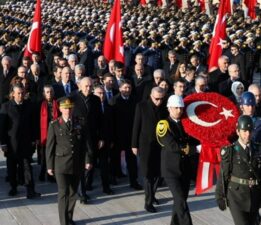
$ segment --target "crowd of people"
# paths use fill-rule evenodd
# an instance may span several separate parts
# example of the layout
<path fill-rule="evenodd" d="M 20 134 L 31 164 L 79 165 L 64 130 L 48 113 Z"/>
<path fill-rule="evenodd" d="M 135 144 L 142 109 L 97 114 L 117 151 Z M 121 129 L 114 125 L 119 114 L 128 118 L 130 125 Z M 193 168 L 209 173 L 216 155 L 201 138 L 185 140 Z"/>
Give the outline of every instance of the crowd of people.
<path fill-rule="evenodd" d="M 158 185 L 162 183 L 161 172 L 173 192 L 174 199 L 178 198 L 181 210 L 173 213 L 172 224 L 192 224 L 189 214 L 186 218 L 187 222 L 177 223 L 181 212 L 189 210 L 183 207 L 187 197 L 190 178 L 195 178 L 198 153 L 195 151 L 187 153 L 186 145 L 196 145 L 198 141 L 190 139 L 178 125 L 173 125 L 172 129 L 180 130 L 182 157 L 189 157 L 188 161 L 192 166 L 186 181 L 181 184 L 186 191 L 182 200 L 179 195 L 180 191 L 171 177 L 168 168 L 161 168 L 161 147 L 159 139 L 164 142 L 164 135 L 160 138 L 156 137 L 155 129 L 159 120 L 176 117 L 177 122 L 181 118 L 184 106 L 183 98 L 194 93 L 216 92 L 231 99 L 243 113 L 257 120 L 261 115 L 261 95 L 260 84 L 253 84 L 254 73 L 260 77 L 261 62 L 260 57 L 261 37 L 260 14 L 254 21 L 250 17 L 245 18 L 240 5 L 235 5 L 233 15 L 229 16 L 226 30 L 228 38 L 222 42 L 223 53 L 218 60 L 218 68 L 209 72 L 207 62 L 217 6 L 213 5 L 213 16 L 202 13 L 199 6 L 193 4 L 186 10 L 179 9 L 172 2 L 167 9 L 154 6 L 144 7 L 134 4 L 122 4 L 122 20 L 125 63 L 113 60 L 107 61 L 102 52 L 103 41 L 111 7 L 109 3 L 61 1 L 42 1 L 42 52 L 33 52 L 31 57 L 22 56 L 30 30 L 34 1 L 9 1 L 0 6 L 0 127 L 0 145 L 7 159 L 7 179 L 11 187 L 8 195 L 16 196 L 18 184 L 25 184 L 27 189 L 27 198 L 36 198 L 41 194 L 35 191 L 31 163 L 33 152 L 37 149 L 38 160 L 41 165 L 39 180 L 55 182 L 54 173 L 58 184 L 59 196 L 59 212 L 61 224 L 73 224 L 72 215 L 76 199 L 77 186 L 80 180 L 79 201 L 84 204 L 88 203 L 87 192 L 93 189 L 94 171 L 99 166 L 103 192 L 107 194 L 114 194 L 112 185 L 117 185 L 117 180 L 128 175 L 130 188 L 145 191 L 145 209 L 149 212 L 156 212 L 154 205 L 160 202 L 154 197 Z M 138 181 L 137 155 L 139 155 L 141 173 L 144 178 L 143 188 Z M 121 155 L 124 151 L 128 173 L 124 174 L 121 167 Z M 71 190 L 72 203 L 65 202 L 66 196 Z M 172 108 L 181 108 L 176 114 Z M 65 188 L 67 184 L 71 187 L 70 191 Z M 173 94 L 179 98 L 173 100 Z M 74 176 L 64 176 L 60 174 L 68 174 Z M 169 155 L 162 157 L 168 160 Z"/>

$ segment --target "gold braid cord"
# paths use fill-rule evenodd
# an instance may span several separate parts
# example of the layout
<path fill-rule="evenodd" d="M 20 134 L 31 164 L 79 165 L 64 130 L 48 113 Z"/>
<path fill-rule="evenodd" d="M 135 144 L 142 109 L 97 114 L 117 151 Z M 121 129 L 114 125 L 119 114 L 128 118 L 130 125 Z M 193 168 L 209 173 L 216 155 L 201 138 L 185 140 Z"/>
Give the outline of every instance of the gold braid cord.
<path fill-rule="evenodd" d="M 158 143 L 163 147 L 165 146 L 160 142 L 159 138 L 160 138 L 164 137 L 169 129 L 169 124 L 167 120 L 160 120 L 157 125 L 156 128 L 156 135 Z"/>

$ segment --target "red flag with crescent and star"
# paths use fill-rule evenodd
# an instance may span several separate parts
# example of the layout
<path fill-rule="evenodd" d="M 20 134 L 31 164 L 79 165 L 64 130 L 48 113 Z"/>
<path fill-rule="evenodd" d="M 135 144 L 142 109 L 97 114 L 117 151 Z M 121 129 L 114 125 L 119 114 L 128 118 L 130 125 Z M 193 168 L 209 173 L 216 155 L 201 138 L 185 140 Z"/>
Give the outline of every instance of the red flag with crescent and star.
<path fill-rule="evenodd" d="M 41 27 L 41 0 L 37 0 L 36 5 L 35 12 L 34 14 L 32 27 L 30 32 L 27 44 L 24 52 L 24 56 L 28 56 L 31 57 L 32 53 L 36 52 L 40 54 L 41 54 L 41 34 L 42 36 Z"/>
<path fill-rule="evenodd" d="M 248 16 L 252 18 L 250 19 L 255 19 L 256 17 L 256 10 L 257 0 L 244 0 L 242 3 L 242 7 L 244 11 L 244 16 L 246 17 Z"/>
<path fill-rule="evenodd" d="M 223 42 L 226 38 L 226 20 L 227 16 L 231 13 L 231 4 L 230 0 L 221 0 L 220 3 L 217 16 L 216 19 L 211 42 L 209 50 L 208 67 L 208 71 L 212 71 L 218 67 L 218 58 L 221 56 L 222 52 L 222 44 Z"/>
<path fill-rule="evenodd" d="M 103 53 L 106 59 L 109 61 L 113 59 L 120 62 L 124 63 L 124 52 L 123 43 L 121 17 L 121 9 L 120 0 L 115 0 L 114 3 L 111 14 L 109 22 L 107 28 L 104 42 Z"/>
<path fill-rule="evenodd" d="M 214 174 L 219 175 L 220 151 L 221 147 L 230 144 L 232 139 L 235 137 L 235 133 L 237 120 L 240 115 L 240 113 L 236 105 L 226 97 L 216 93 L 199 93 L 187 96 L 184 100 L 185 106 L 185 112 L 182 121 L 183 126 L 186 132 L 191 136 L 197 139 L 201 142 L 201 148 L 197 173 L 196 190 L 196 194 L 200 194 L 213 186 L 213 182 Z"/>

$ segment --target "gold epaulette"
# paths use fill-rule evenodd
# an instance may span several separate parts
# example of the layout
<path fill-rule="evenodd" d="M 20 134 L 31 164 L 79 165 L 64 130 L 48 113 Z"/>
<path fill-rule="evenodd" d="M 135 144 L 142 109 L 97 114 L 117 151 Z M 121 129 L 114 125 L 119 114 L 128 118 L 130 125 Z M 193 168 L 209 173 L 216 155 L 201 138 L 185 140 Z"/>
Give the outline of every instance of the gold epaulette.
<path fill-rule="evenodd" d="M 169 129 L 169 124 L 167 120 L 160 120 L 157 125 L 156 128 L 156 135 L 158 143 L 162 146 L 164 146 L 159 140 L 159 138 L 161 138 L 165 136 L 167 132 L 170 128 Z"/>

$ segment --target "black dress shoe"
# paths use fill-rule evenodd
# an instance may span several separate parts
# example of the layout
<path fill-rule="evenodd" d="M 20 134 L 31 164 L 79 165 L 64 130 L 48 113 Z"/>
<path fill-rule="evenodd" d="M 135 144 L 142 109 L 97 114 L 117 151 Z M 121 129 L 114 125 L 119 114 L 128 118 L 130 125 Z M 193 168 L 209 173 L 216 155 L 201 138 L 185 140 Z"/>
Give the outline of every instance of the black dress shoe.
<path fill-rule="evenodd" d="M 9 192 L 8 195 L 11 196 L 16 196 L 17 194 L 17 189 L 16 188 L 12 188 Z"/>
<path fill-rule="evenodd" d="M 117 181 L 115 177 L 111 177 L 110 182 L 110 184 L 115 185 L 117 185 Z"/>
<path fill-rule="evenodd" d="M 107 194 L 108 195 L 113 195 L 115 193 L 109 188 L 105 188 L 107 189 L 103 189 L 103 193 Z"/>
<path fill-rule="evenodd" d="M 47 175 L 47 180 L 51 183 L 56 183 L 56 181 L 54 177 L 54 176 Z"/>
<path fill-rule="evenodd" d="M 156 198 L 154 198 L 153 201 L 153 203 L 157 204 L 155 205 L 160 205 L 160 203 L 158 199 Z"/>
<path fill-rule="evenodd" d="M 144 207 L 147 212 L 153 213 L 157 212 L 156 208 L 152 205 L 149 205 L 145 204 L 145 207 Z"/>
<path fill-rule="evenodd" d="M 39 177 L 39 181 L 44 182 L 45 180 L 45 175 L 44 174 L 40 174 Z"/>
<path fill-rule="evenodd" d="M 41 197 L 41 194 L 37 192 L 34 191 L 32 192 L 27 193 L 27 199 L 35 199 Z"/>
<path fill-rule="evenodd" d="M 122 173 L 121 173 L 116 176 L 119 178 L 124 178 L 128 176 Z"/>
<path fill-rule="evenodd" d="M 89 196 L 85 195 L 86 196 L 81 196 L 80 199 L 80 203 L 83 204 L 88 204 L 88 200 L 91 198 Z"/>
<path fill-rule="evenodd" d="M 86 190 L 91 191 L 93 190 L 93 186 L 91 185 L 87 185 L 86 188 Z"/>
<path fill-rule="evenodd" d="M 76 225 L 76 224 L 73 220 L 69 220 L 69 225 Z"/>
<path fill-rule="evenodd" d="M 142 190 L 143 189 L 142 186 L 138 183 L 137 183 L 130 184 L 130 187 L 136 190 Z"/>

